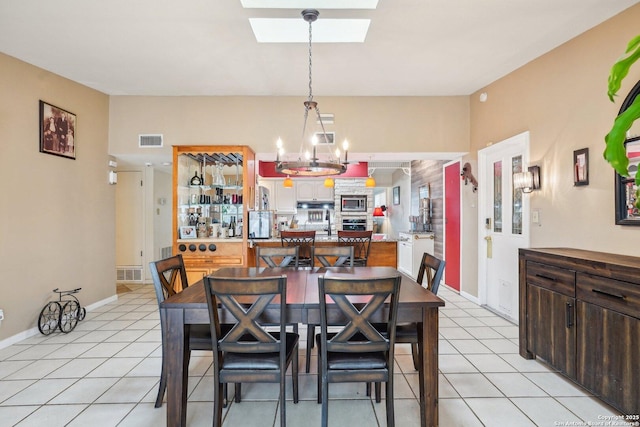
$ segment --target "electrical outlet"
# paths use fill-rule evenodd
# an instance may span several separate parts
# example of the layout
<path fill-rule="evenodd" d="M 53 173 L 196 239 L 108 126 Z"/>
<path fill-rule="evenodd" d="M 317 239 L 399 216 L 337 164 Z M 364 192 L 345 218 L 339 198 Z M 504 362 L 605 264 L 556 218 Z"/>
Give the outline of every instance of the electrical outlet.
<path fill-rule="evenodd" d="M 4 313 L 3 309 L 0 309 L 0 321 L 4 320 Z"/>
<path fill-rule="evenodd" d="M 537 224 L 541 223 L 540 222 L 540 213 L 539 209 L 533 209 L 531 215 L 531 219 L 532 223 Z"/>

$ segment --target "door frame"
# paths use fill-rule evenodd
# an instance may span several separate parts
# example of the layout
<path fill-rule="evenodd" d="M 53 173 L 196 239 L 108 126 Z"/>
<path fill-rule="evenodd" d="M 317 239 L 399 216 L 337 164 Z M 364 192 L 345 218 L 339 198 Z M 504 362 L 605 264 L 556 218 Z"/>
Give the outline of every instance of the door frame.
<path fill-rule="evenodd" d="M 521 149 L 523 161 L 523 171 L 529 166 L 530 134 L 529 130 L 508 138 L 478 151 L 478 169 L 479 173 L 478 198 L 478 232 L 477 236 L 478 258 L 478 300 L 481 305 L 487 305 L 488 294 L 487 283 L 487 264 L 485 234 L 485 218 L 494 215 L 487 212 L 486 208 L 488 204 L 489 187 L 492 183 L 488 182 L 483 178 L 487 176 L 487 157 L 505 149 L 521 145 Z M 530 248 L 530 195 L 523 195 L 522 201 L 523 205 L 523 232 L 524 248 Z"/>
<path fill-rule="evenodd" d="M 462 157 L 458 157 L 458 158 L 445 163 L 442 166 L 443 194 L 443 241 L 442 258 L 446 260 L 447 235 L 446 228 L 447 213 L 445 199 L 446 184 L 445 169 L 449 166 L 455 165 L 457 162 L 461 167 L 462 163 Z M 455 291 L 461 293 L 463 287 L 461 282 L 462 276 L 462 228 L 463 220 L 462 197 L 462 189 L 459 192 L 460 201 L 459 199 L 459 212 L 460 228 L 459 232 L 460 240 L 459 244 L 460 250 L 458 254 L 459 272 L 458 271 L 459 283 L 459 289 Z M 442 279 L 443 283 L 447 284 L 446 271 L 446 267 Z"/>

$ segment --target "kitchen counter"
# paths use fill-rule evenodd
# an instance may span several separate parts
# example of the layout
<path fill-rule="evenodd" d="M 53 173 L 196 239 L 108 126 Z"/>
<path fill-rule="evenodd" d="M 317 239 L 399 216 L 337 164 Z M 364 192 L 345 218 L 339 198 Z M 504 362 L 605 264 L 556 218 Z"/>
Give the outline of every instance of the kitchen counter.
<path fill-rule="evenodd" d="M 397 239 L 373 240 L 372 238 L 368 260 L 368 266 L 387 266 L 396 268 L 397 264 Z M 248 252 L 248 266 L 255 266 L 255 246 L 259 245 L 263 247 L 277 247 L 281 246 L 281 238 L 272 238 L 270 239 L 256 239 L 250 240 L 250 244 Z M 338 238 L 336 234 L 331 236 L 316 236 L 315 243 L 316 246 L 338 246 Z"/>

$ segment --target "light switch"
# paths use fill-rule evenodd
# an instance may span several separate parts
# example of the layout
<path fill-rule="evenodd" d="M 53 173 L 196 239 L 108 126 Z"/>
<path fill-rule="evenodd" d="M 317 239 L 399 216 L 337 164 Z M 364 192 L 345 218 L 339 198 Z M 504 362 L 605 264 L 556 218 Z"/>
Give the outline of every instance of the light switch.
<path fill-rule="evenodd" d="M 540 220 L 540 213 L 539 209 L 534 209 L 532 212 L 531 219 L 532 223 L 537 224 L 539 224 Z"/>

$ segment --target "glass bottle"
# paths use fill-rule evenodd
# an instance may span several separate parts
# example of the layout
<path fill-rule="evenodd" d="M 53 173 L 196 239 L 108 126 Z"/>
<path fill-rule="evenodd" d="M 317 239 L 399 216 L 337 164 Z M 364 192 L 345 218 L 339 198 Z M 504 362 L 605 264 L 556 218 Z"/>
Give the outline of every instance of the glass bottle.
<path fill-rule="evenodd" d="M 197 169 L 193 177 L 191 178 L 190 183 L 192 185 L 201 185 L 202 181 L 200 177 L 198 176 Z"/>

